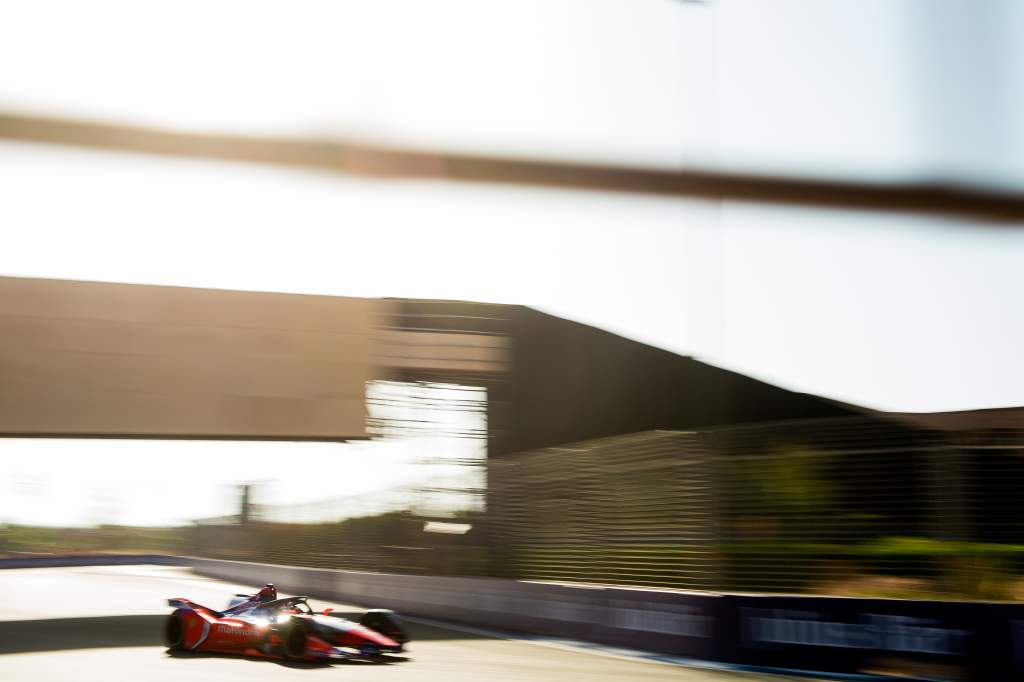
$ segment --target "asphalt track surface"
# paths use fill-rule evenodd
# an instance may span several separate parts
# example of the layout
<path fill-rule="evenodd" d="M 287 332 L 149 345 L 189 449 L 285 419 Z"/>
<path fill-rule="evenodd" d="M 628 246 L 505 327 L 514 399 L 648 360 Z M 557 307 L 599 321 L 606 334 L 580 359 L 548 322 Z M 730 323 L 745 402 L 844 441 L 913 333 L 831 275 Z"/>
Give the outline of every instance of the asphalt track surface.
<path fill-rule="evenodd" d="M 183 568 L 159 566 L 114 566 L 0 570 L 0 682 L 61 680 L 112 682 L 121 680 L 198 682 L 212 679 L 219 682 L 273 680 L 384 682 L 411 680 L 418 682 L 582 681 L 721 682 L 781 677 L 698 669 L 541 645 L 532 642 L 409 622 L 412 640 L 406 659 L 386 664 L 351 662 L 329 665 L 279 662 L 227 655 L 169 653 L 162 644 L 162 624 L 169 611 L 167 597 L 183 596 L 214 607 L 223 606 L 233 592 L 251 592 L 253 588 L 200 577 Z M 333 606 L 338 612 L 356 614 L 362 610 L 354 606 L 313 600 L 316 607 Z"/>

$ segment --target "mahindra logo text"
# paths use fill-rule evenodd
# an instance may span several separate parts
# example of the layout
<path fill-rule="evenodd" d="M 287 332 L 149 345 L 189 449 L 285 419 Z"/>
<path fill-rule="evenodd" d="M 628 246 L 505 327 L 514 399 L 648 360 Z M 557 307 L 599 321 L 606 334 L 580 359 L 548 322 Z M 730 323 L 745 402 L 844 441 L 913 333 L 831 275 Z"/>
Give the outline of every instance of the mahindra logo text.
<path fill-rule="evenodd" d="M 219 625 L 217 627 L 217 632 L 221 634 L 227 634 L 253 637 L 258 636 L 259 631 L 255 628 L 239 626 Z"/>

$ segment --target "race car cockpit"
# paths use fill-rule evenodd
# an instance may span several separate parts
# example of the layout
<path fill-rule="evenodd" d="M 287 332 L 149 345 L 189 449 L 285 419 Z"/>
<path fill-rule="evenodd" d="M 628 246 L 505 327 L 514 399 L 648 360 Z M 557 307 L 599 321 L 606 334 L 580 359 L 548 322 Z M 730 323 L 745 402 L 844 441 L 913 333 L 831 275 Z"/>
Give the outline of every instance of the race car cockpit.
<path fill-rule="evenodd" d="M 312 615 L 316 613 L 308 603 L 309 596 L 295 596 L 265 602 L 260 604 L 253 609 L 253 615 L 264 615 L 301 614 Z"/>

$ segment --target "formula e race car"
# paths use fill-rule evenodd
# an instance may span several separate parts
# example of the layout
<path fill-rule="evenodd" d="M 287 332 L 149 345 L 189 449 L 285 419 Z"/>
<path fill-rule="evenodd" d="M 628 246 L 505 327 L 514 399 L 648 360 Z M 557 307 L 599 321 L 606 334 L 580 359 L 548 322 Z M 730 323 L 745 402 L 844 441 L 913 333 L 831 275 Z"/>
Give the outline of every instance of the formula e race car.
<path fill-rule="evenodd" d="M 399 618 L 392 611 L 377 609 L 366 612 L 357 623 L 331 614 L 332 608 L 317 612 L 310 607 L 306 595 L 278 599 L 273 585 L 268 585 L 255 595 L 236 595 L 227 609 L 221 612 L 183 598 L 168 599 L 168 605 L 175 609 L 166 622 L 165 639 L 168 649 L 241 654 L 280 659 L 313 661 L 320 660 L 359 660 L 384 661 L 389 654 L 403 653 L 409 638 Z"/>

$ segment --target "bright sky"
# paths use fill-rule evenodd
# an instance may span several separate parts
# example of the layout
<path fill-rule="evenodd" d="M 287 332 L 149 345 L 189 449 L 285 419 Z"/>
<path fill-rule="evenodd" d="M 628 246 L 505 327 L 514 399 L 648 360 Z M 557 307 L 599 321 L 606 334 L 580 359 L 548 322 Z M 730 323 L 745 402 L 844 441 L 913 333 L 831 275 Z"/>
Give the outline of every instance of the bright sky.
<path fill-rule="evenodd" d="M 480 459 L 487 449 L 483 440 L 454 434 L 485 429 L 485 415 L 465 402 L 485 397 L 481 390 L 476 398 L 470 391 L 431 386 L 412 389 L 415 394 L 433 401 L 451 398 L 463 401 L 460 409 L 412 409 L 392 403 L 370 408 L 375 417 L 429 420 L 414 437 L 401 433 L 384 440 L 345 443 L 35 439 L 0 439 L 0 455 L 5 460 L 0 479 L 0 523 L 59 525 L 86 525 L 108 523 L 143 525 L 181 524 L 201 518 L 239 514 L 239 483 L 253 483 L 255 503 L 275 506 L 269 513 L 269 520 L 315 522 L 395 510 L 395 503 L 411 503 L 427 510 L 446 504 L 444 511 L 471 508 L 480 501 L 463 495 L 436 500 L 418 490 L 424 486 L 460 491 L 481 486 L 481 469 L 445 463 L 448 458 Z M 376 400 L 409 396 L 409 389 L 375 383 L 368 391 Z"/>
<path fill-rule="evenodd" d="M 326 134 L 429 147 L 662 166 L 703 165 L 768 172 L 880 179 L 935 178 L 1024 187 L 1024 66 L 1024 4 L 1010 0 L 833 0 L 722 0 L 701 4 L 656 0 L 523 0 L 511 4 L 467 0 L 346 2 L 64 2 L 25 0 L 0 9 L 0 65 L 0 108 L 192 129 L 284 134 Z M 582 193 L 415 182 L 381 183 L 284 170 L 0 143 L 0 274 L 364 296 L 442 297 L 528 304 L 800 390 L 890 410 L 940 410 L 1024 404 L 1024 367 L 1017 359 L 1024 333 L 1019 307 L 1024 231 L 927 218 Z M 211 452 L 231 452 L 218 474 L 196 466 L 209 489 L 271 469 L 284 452 L 331 465 L 338 494 L 382 486 L 369 467 L 349 467 L 367 446 L 3 441 L 0 445 L 13 462 L 60 462 L 67 475 L 46 485 L 65 501 L 98 452 L 117 459 L 125 497 L 162 485 L 153 472 L 126 473 L 135 453 L 209 463 Z M 169 518 L 156 502 L 130 517 Z M 82 519 L 92 502 L 78 502 L 63 515 Z"/>

